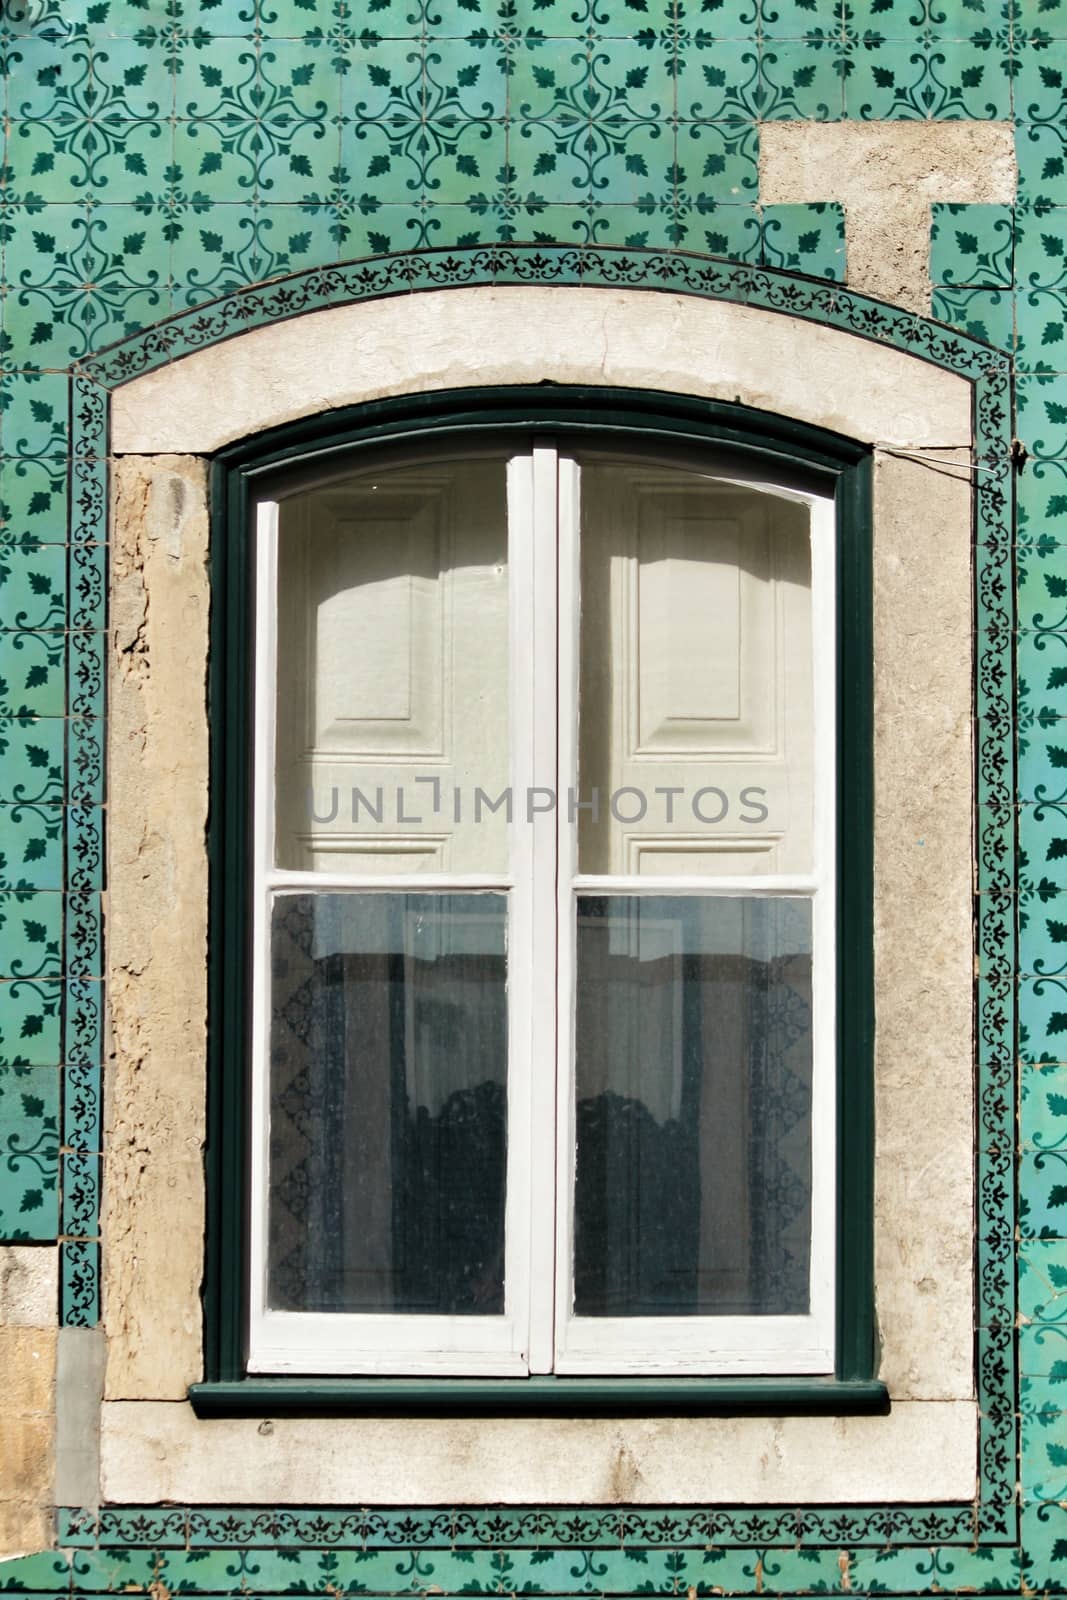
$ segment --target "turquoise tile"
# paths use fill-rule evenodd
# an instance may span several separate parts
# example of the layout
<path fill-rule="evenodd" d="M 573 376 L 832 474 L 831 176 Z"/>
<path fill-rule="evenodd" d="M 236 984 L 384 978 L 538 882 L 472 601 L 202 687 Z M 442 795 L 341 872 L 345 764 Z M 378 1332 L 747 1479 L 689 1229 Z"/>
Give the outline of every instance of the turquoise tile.
<path fill-rule="evenodd" d="M 48 458 L 44 463 L 14 456 L 0 461 L 0 489 L 6 526 L 0 537 L 0 562 L 7 562 L 16 550 L 31 550 L 36 545 L 62 544 L 67 538 L 67 475 L 69 463 Z"/>
<path fill-rule="evenodd" d="M 847 115 L 870 119 L 1005 119 L 1011 115 L 1010 77 L 1002 69 L 1002 60 L 969 41 L 939 39 L 924 43 L 917 39 L 886 41 L 878 50 L 857 55 L 845 87 L 845 107 Z"/>
<path fill-rule="evenodd" d="M 573 140 L 570 135 L 547 123 L 520 122 L 511 126 L 508 139 L 509 165 L 515 170 L 517 187 L 530 189 L 547 202 L 575 204 L 591 196 L 590 162 L 581 147 L 581 139 Z"/>
<path fill-rule="evenodd" d="M 576 103 L 579 108 L 583 105 L 594 118 L 606 117 L 623 120 L 661 122 L 669 119 L 674 115 L 676 86 L 673 69 L 675 52 L 673 42 L 656 41 L 649 47 L 637 41 L 613 40 L 608 45 L 593 45 L 588 72 L 581 84 L 580 99 Z"/>
<path fill-rule="evenodd" d="M 843 209 L 838 204 L 816 204 L 762 206 L 762 259 L 764 265 L 837 281 L 845 280 L 845 230 Z"/>
<path fill-rule="evenodd" d="M 103 976 L 102 910 L 100 893 L 92 892 L 67 894 L 65 910 L 65 965 L 68 976 L 79 978 L 95 978 Z"/>
<path fill-rule="evenodd" d="M 96 1238 L 99 1232 L 100 1177 L 100 1155 L 81 1151 L 68 1151 L 63 1154 L 61 1166 L 61 1206 L 60 1229 L 62 1237 L 77 1239 Z"/>
<path fill-rule="evenodd" d="M 1020 1139 L 1022 1147 L 1036 1151 L 1067 1148 L 1067 1066 L 1032 1068 L 1022 1073 L 1020 1102 Z M 1062 973 L 1067 963 L 1057 957 L 1063 954 L 1054 943 L 1049 959 L 1050 971 Z M 1056 917 L 1052 923 L 1060 929 L 1065 927 Z"/>
<path fill-rule="evenodd" d="M 99 1319 L 99 1244 L 93 1241 L 75 1240 L 62 1242 L 60 1253 L 60 1319 L 63 1326 L 95 1326 Z"/>
<path fill-rule="evenodd" d="M 502 118 L 508 109 L 509 78 L 498 52 L 478 48 L 467 38 L 433 40 L 426 53 L 426 70 L 430 83 L 442 91 L 445 97 L 436 107 L 439 116 L 453 108 L 466 119 Z"/>
<path fill-rule="evenodd" d="M 760 31 L 763 36 L 772 39 L 801 39 L 816 33 L 838 37 L 843 31 L 847 17 L 853 14 L 853 8 L 844 0 L 760 0 Z"/>
<path fill-rule="evenodd" d="M 59 1096 L 59 1068 L 50 1066 L 23 1067 L 0 1063 L 0 1239 L 48 1240 L 55 1237 L 58 1228 Z M 0 986 L 0 1028 L 8 1019 L 8 1009 Z M 12 1054 L 4 1029 L 0 1050 L 6 1058 Z"/>
<path fill-rule="evenodd" d="M 1067 1150 L 1050 1151 L 1024 1151 L 1019 1156 L 1020 1201 L 1020 1229 L 1022 1238 L 1063 1238 L 1067 1232 Z M 1054 1045 L 1067 1026 L 1060 1013 L 1051 1009 L 1051 1028 L 1045 1035 Z"/>
<path fill-rule="evenodd" d="M 758 150 L 755 132 L 738 124 L 693 122 L 680 125 L 677 134 L 677 161 L 680 172 L 679 186 L 697 202 L 702 198 L 734 203 L 756 200 L 758 191 Z"/>
<path fill-rule="evenodd" d="M 1047 1409 L 1022 1417 L 1020 1431 L 1021 1444 L 1020 1457 L 1021 1478 L 1026 1487 L 1027 1499 L 1041 1501 L 1055 1501 L 1067 1499 L 1067 1463 L 1064 1459 L 1062 1442 L 1067 1415 Z"/>
<path fill-rule="evenodd" d="M 1002 21 L 1004 13 L 1003 0 L 922 0 L 926 23 L 938 34 L 950 38 L 967 38 L 975 34 L 996 28 Z"/>
<path fill-rule="evenodd" d="M 346 122 L 418 120 L 425 110 L 425 65 L 423 48 L 411 40 L 379 46 L 357 54 L 341 81 L 341 114 Z"/>
<path fill-rule="evenodd" d="M 1062 52 L 1051 44 L 1037 49 L 1031 45 L 1023 45 L 1016 51 L 1014 95 L 1015 116 L 1021 121 L 1036 122 L 1060 117 L 1065 104 L 1067 80 Z"/>
<path fill-rule="evenodd" d="M 13 187 L 39 195 L 45 202 L 58 203 L 106 197 L 106 204 L 132 204 L 149 188 L 172 159 L 171 124 L 165 121 L 117 121 L 96 126 L 90 138 L 82 122 L 18 120 L 12 121 L 6 147 Z"/>
<path fill-rule="evenodd" d="M 0 417 L 0 434 L 4 456 L 47 461 L 64 458 L 67 453 L 68 396 L 69 382 L 65 375 L 58 373 L 5 374 L 3 386 L 3 411 Z"/>
<path fill-rule="evenodd" d="M 0 881 L 5 888 L 59 891 L 64 887 L 63 842 L 63 807 L 52 804 L 0 804 Z"/>
<path fill-rule="evenodd" d="M 17 628 L 53 629 L 64 626 L 66 611 L 66 550 L 62 545 L 36 544 L 21 540 L 0 549 L 0 605 L 5 625 Z M 20 463 L 15 463 L 9 476 L 18 479 Z"/>
<path fill-rule="evenodd" d="M 752 39 L 727 39 L 714 37 L 710 40 L 706 48 L 684 52 L 679 58 L 677 66 L 677 114 L 680 120 L 705 122 L 716 121 L 755 123 L 762 117 L 765 98 L 761 84 L 759 55 L 756 41 Z"/>
<path fill-rule="evenodd" d="M 1024 977 L 1019 980 L 1019 1003 L 1022 1035 L 1020 1047 L 1023 1058 L 1033 1062 L 1067 1062 L 1067 986 L 1062 979 Z M 1050 839 L 1059 839 L 1057 828 L 1063 831 L 1063 807 L 1034 808 L 1051 823 L 1049 834 Z"/>
<path fill-rule="evenodd" d="M 0 1568 L 0 1581 L 5 1591 L 20 1593 L 44 1593 L 58 1596 L 69 1591 L 71 1579 L 70 1558 L 67 1552 L 48 1550 L 31 1555 L 4 1560 Z"/>
<path fill-rule="evenodd" d="M 55 977 L 62 974 L 62 951 L 63 898 L 57 893 L 6 890 L 0 893 L 0 978 L 23 977 Z"/>
<path fill-rule="evenodd" d="M 322 192 L 343 192 L 347 187 L 350 197 L 356 195 L 378 204 L 410 204 L 418 193 L 419 174 L 404 157 L 402 144 L 393 126 L 378 122 L 351 121 L 341 129 L 339 170 L 347 175 L 338 181 L 330 172 L 321 182 Z M 511 141 L 514 147 L 515 136 L 512 130 Z M 317 192 L 321 185 L 315 184 L 312 188 Z"/>
<path fill-rule="evenodd" d="M 65 725 L 62 719 L 32 718 L 0 719 L 0 804 L 49 805 L 63 800 L 63 738 Z"/>
<path fill-rule="evenodd" d="M 102 1000 L 103 986 L 100 980 L 78 979 L 70 978 L 67 984 L 63 1047 L 65 1060 L 71 1065 L 94 1066 L 100 1062 L 102 1051 Z"/>
<path fill-rule="evenodd" d="M 1024 1493 L 1021 1517 L 1021 1549 L 1023 1593 L 1055 1594 L 1063 1592 L 1063 1565 L 1067 1558 L 1067 1509 L 1062 1505 L 1039 1502 Z"/>
<path fill-rule="evenodd" d="M 99 891 L 103 886 L 103 859 L 104 817 L 102 808 L 91 805 L 66 807 L 66 882 L 70 891 L 79 895 Z"/>
<path fill-rule="evenodd" d="M 132 207 L 102 206 L 90 213 L 76 206 L 49 206 L 46 227 L 33 230 L 34 261 L 19 273 L 20 291 L 7 299 L 4 325 L 13 338 L 31 348 L 43 364 L 63 364 L 170 312 L 166 242 L 155 219 L 146 219 Z"/>
<path fill-rule="evenodd" d="M 251 199 L 255 186 L 258 149 L 254 123 L 231 124 L 226 122 L 200 119 L 181 121 L 175 124 L 173 136 L 173 162 L 180 191 L 200 197 L 198 203 L 202 208 L 205 202 L 226 202 L 232 204 Z"/>
<path fill-rule="evenodd" d="M 176 57 L 174 79 L 174 114 L 179 119 L 215 121 L 254 120 L 264 102 L 260 90 L 258 53 L 253 40 L 237 37 L 214 37 L 206 52 L 182 51 Z"/>
<path fill-rule="evenodd" d="M 641 201 L 653 205 L 664 199 L 672 200 L 681 183 L 681 174 L 674 161 L 674 141 L 669 129 L 630 123 L 616 127 L 590 165 L 593 197 L 606 203 L 631 204 Z"/>
<path fill-rule="evenodd" d="M 68 651 L 67 672 L 67 706 L 71 714 L 81 717 L 98 717 L 104 715 L 106 700 L 107 652 L 107 635 L 102 632 L 73 632 L 67 636 Z"/>
<path fill-rule="evenodd" d="M 703 250 L 710 255 L 744 261 L 759 262 L 762 240 L 758 208 L 754 206 L 715 203 L 702 211 L 699 218 L 691 218 L 687 236 L 687 248 Z"/>
<path fill-rule="evenodd" d="M 1020 291 L 1067 289 L 1067 259 L 1065 255 L 1064 235 L 1067 224 L 1067 209 L 1047 207 L 1036 213 L 1021 213 L 1016 230 L 1015 262 L 1017 283 Z"/>
<path fill-rule="evenodd" d="M 1016 149 L 1018 165 L 1018 199 L 1022 202 L 1067 205 L 1067 131 L 1032 122 L 1020 121 L 1016 131 Z"/>
<path fill-rule="evenodd" d="M 169 42 L 156 38 L 151 40 L 141 37 L 118 37 L 94 43 L 91 49 L 92 84 L 98 98 L 94 110 L 108 122 L 130 120 L 160 121 L 174 115 L 174 76 Z"/>
<path fill-rule="evenodd" d="M 8 114 L 20 117 L 50 117 L 64 111 L 69 115 L 87 114 L 86 95 L 92 92 L 91 50 L 85 42 L 72 43 L 37 32 L 26 32 L 20 36 L 9 61 Z"/>
<path fill-rule="evenodd" d="M 828 42 L 811 38 L 802 40 L 771 41 L 762 49 L 760 57 L 761 109 L 764 120 L 837 120 L 845 113 L 843 61 Z"/>
<path fill-rule="evenodd" d="M 511 117 L 574 117 L 574 96 L 589 79 L 592 48 L 585 39 L 546 37 L 537 50 L 528 50 L 516 56 L 507 84 L 507 114 Z"/>
<path fill-rule="evenodd" d="M 932 315 L 937 320 L 948 323 L 971 336 L 1009 351 L 1014 347 L 1014 310 L 1013 297 L 1009 291 L 992 289 L 954 289 L 940 288 L 934 290 L 932 297 Z"/>
<path fill-rule="evenodd" d="M 68 799 L 72 805 L 101 805 L 103 801 L 103 780 L 106 725 L 103 719 L 87 719 L 72 717 L 67 724 L 67 753 Z"/>
<path fill-rule="evenodd" d="M 1014 236 L 1014 215 L 1011 207 L 998 205 L 936 205 L 932 207 L 930 272 L 933 284 L 969 287 L 1010 287 L 1012 280 Z"/>
<path fill-rule="evenodd" d="M 311 187 L 323 180 L 339 165 L 342 141 L 340 128 L 333 124 L 310 120 L 292 124 L 277 124 L 267 132 L 273 147 L 261 157 L 257 169 L 256 194 L 258 201 L 271 203 L 302 203 Z"/>
<path fill-rule="evenodd" d="M 103 1076 L 101 1067 L 87 1064 L 66 1065 L 63 1070 L 63 1135 L 65 1145 L 74 1150 L 98 1152 L 102 1149 L 103 1115 Z"/>

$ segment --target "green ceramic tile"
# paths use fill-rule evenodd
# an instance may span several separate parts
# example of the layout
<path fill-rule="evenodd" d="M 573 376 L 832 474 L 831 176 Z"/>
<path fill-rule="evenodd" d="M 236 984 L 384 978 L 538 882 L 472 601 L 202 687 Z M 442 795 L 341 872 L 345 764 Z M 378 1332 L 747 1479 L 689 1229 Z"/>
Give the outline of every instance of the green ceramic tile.
<path fill-rule="evenodd" d="M 15 717 L 29 712 L 36 716 L 63 717 L 66 703 L 64 634 L 55 632 L 39 632 L 4 629 L 0 631 L 0 716 Z"/>
<path fill-rule="evenodd" d="M 1067 204 L 1067 131 L 1057 127 L 1021 120 L 1016 131 L 1016 149 L 1018 165 L 1018 199 L 1024 203 L 1055 205 Z"/>
<path fill-rule="evenodd" d="M 6 980 L 0 984 L 0 1065 L 15 1067 L 22 1065 L 48 1067 L 59 1061 L 61 1052 L 60 1010 L 62 997 L 61 980 L 42 978 Z"/>
<path fill-rule="evenodd" d="M 0 1237 L 6 1239 L 45 1240 L 55 1237 L 58 1228 L 59 1096 L 59 1068 L 0 1065 Z M 0 1050 L 6 1059 L 14 1054 L 3 1025 L 9 1016 L 4 989 L 0 985 L 0 1029 L 4 1029 Z"/>
<path fill-rule="evenodd" d="M 1028 292 L 1023 304 L 1029 310 L 1040 307 L 1042 291 L 1067 290 L 1067 259 L 1065 255 L 1065 230 L 1067 226 L 1067 209 L 1050 207 L 1039 214 L 1025 214 L 1018 224 L 1015 256 L 1017 281 L 1020 289 Z"/>
<path fill-rule="evenodd" d="M 590 166 L 593 197 L 601 201 L 622 204 L 644 202 L 657 205 L 664 198 L 670 199 L 683 183 L 685 177 L 674 162 L 674 140 L 670 129 L 659 125 L 623 124 L 615 128 Z"/>
<path fill-rule="evenodd" d="M 3 891 L 0 895 L 0 978 L 23 977 L 33 978 L 60 976 L 62 971 L 63 897 L 55 893 Z"/>
<path fill-rule="evenodd" d="M 1014 344 L 1014 307 L 1012 295 L 1007 291 L 987 289 L 942 289 L 935 290 L 932 296 L 932 314 L 935 319 L 948 323 L 971 336 L 1010 351 Z"/>
<path fill-rule="evenodd" d="M 762 257 L 764 265 L 837 281 L 845 280 L 845 245 L 844 214 L 841 206 L 826 204 L 762 206 Z"/>
<path fill-rule="evenodd" d="M 758 191 L 758 158 L 757 141 L 754 131 L 737 124 L 692 122 L 680 125 L 677 134 L 677 162 L 682 175 L 678 186 L 697 201 L 701 198 L 736 203 L 756 200 Z"/>
<path fill-rule="evenodd" d="M 80 978 L 99 978 L 103 976 L 103 938 L 101 897 L 99 893 L 86 892 L 67 895 L 65 905 L 65 969 L 68 976 Z"/>
<path fill-rule="evenodd" d="M 844 62 L 838 52 L 826 40 L 810 39 L 771 41 L 762 49 L 760 60 L 762 102 L 761 109 L 765 120 L 792 120 L 801 119 L 823 121 L 840 119 L 844 110 Z"/>
<path fill-rule="evenodd" d="M 91 48 L 92 84 L 96 99 L 94 110 L 109 123 L 126 120 L 160 121 L 174 114 L 174 66 L 169 36 L 165 33 L 150 40 L 142 37 L 118 37 L 96 41 Z"/>
<path fill-rule="evenodd" d="M 64 886 L 63 849 L 63 808 L 47 802 L 43 804 L 0 804 L 0 874 L 5 888 L 60 891 Z"/>
<path fill-rule="evenodd" d="M 32 230 L 33 256 L 19 275 L 19 293 L 9 297 L 5 310 L 5 328 L 12 338 L 32 348 L 42 364 L 62 364 L 170 312 L 170 296 L 167 275 L 167 245 L 160 228 L 129 206 L 106 206 L 89 213 L 75 206 L 49 206 L 42 228 Z"/>
<path fill-rule="evenodd" d="M 75 1240 L 62 1243 L 60 1253 L 60 1313 L 62 1326 L 93 1327 L 99 1322 L 99 1246 L 95 1241 Z"/>
<path fill-rule="evenodd" d="M 66 1065 L 63 1070 L 63 1136 L 65 1146 L 74 1151 L 101 1152 L 103 1138 L 103 1071 L 98 1065 Z"/>
<path fill-rule="evenodd" d="M 1022 1076 L 1020 1100 L 1020 1143 L 1023 1148 L 1038 1151 L 1067 1147 L 1067 1068 L 1059 1066 L 1026 1070 Z M 1056 937 L 1064 926 L 1054 914 L 1048 920 L 1051 930 L 1046 948 L 1038 958 L 1037 972 L 1047 970 L 1052 976 L 1062 976 L 1067 967 Z"/>
<path fill-rule="evenodd" d="M 825 36 L 840 37 L 846 24 L 846 18 L 855 17 L 854 9 L 843 0 L 760 0 L 760 32 L 767 38 L 801 39 L 814 34 Z"/>
<path fill-rule="evenodd" d="M 932 222 L 930 268 L 932 281 L 938 285 L 973 287 L 1010 287 L 1012 280 L 1014 229 L 1012 207 L 992 205 L 946 205 L 932 206 Z"/>
<path fill-rule="evenodd" d="M 720 121 L 753 123 L 762 118 L 765 98 L 761 83 L 758 45 L 754 39 L 724 39 L 712 37 L 704 48 L 683 52 L 677 61 L 677 116 L 684 121 Z"/>
<path fill-rule="evenodd" d="M 247 38 L 222 38 L 214 37 L 208 51 L 182 51 L 176 58 L 174 78 L 174 113 L 179 119 L 218 121 L 223 122 L 253 120 L 264 103 L 255 43 Z"/>
<path fill-rule="evenodd" d="M 1002 60 L 971 42 L 940 39 L 926 43 L 918 40 L 887 40 L 877 49 L 857 55 L 845 87 L 845 113 L 866 120 L 889 119 L 920 120 L 930 118 L 969 119 L 1007 118 L 1011 113 L 1010 76 L 1002 70 Z"/>

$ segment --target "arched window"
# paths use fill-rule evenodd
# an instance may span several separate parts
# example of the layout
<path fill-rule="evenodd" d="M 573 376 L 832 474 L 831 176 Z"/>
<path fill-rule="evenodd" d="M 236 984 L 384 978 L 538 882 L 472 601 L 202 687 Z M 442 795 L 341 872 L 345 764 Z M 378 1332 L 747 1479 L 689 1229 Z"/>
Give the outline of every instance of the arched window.
<path fill-rule="evenodd" d="M 231 1314 L 222 1318 L 215 1378 L 250 1373 L 377 1380 L 461 1377 L 611 1389 L 612 1379 L 870 1378 L 870 605 L 864 450 L 829 434 L 702 403 L 562 390 L 463 397 L 462 409 L 389 401 L 316 439 L 314 422 L 223 454 L 216 503 L 231 507 L 217 587 L 216 746 L 227 800 L 216 829 L 218 948 L 246 947 L 249 960 L 216 981 L 216 1028 L 231 1114 L 223 1183 L 248 1185 L 229 1202 Z M 246 718 L 253 758 L 239 748 Z"/>

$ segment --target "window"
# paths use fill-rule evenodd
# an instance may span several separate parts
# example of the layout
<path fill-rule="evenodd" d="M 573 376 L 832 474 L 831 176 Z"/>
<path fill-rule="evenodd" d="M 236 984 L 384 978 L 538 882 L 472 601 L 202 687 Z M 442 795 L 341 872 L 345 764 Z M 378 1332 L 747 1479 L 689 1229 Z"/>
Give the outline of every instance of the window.
<path fill-rule="evenodd" d="M 845 887 L 840 804 L 865 778 L 844 731 L 840 617 L 859 618 L 856 550 L 840 554 L 854 472 L 724 446 L 567 423 L 482 428 L 454 438 L 260 463 L 230 498 L 249 528 L 246 700 L 253 756 L 243 791 L 253 822 L 241 879 L 248 996 L 223 1006 L 245 1065 L 245 1109 L 225 1077 L 249 1150 L 240 1316 L 228 1337 L 241 1374 L 370 1379 L 870 1378 L 869 1203 L 836 1135 L 849 1094 L 861 1145 L 868 1070 L 851 935 L 863 936 L 864 882 Z"/>

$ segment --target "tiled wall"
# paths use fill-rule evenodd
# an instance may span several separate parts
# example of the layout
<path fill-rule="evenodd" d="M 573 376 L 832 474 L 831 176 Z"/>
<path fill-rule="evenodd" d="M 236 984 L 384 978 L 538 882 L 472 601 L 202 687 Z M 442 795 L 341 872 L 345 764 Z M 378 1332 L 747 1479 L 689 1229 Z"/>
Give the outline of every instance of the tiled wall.
<path fill-rule="evenodd" d="M 93 537 L 69 542 L 99 508 L 100 465 L 72 455 L 69 377 L 80 361 L 137 329 L 260 280 L 373 253 L 511 242 L 677 249 L 847 281 L 841 210 L 835 205 L 760 206 L 756 181 L 761 121 L 847 118 L 1015 119 L 1020 179 L 1017 206 L 935 206 L 931 262 L 934 316 L 1012 353 L 1024 464 L 1018 478 L 1020 1532 L 971 1549 L 944 1522 L 901 1511 L 861 1548 L 843 1549 L 833 1515 L 760 1519 L 722 1529 L 684 1519 L 636 1532 L 553 1520 L 247 1519 L 174 1512 L 140 1523 L 114 1518 L 100 1533 L 104 1551 L 0 1567 L 0 1589 L 695 1593 L 1067 1588 L 1067 0 L 8 0 L 0 38 L 5 67 L 4 166 L 0 175 L 0 1239 L 40 1244 L 62 1240 L 61 1320 L 90 1324 L 97 1316 L 104 553 Z M 64 1523 L 64 1544 L 94 1545 L 97 1533 Z"/>

